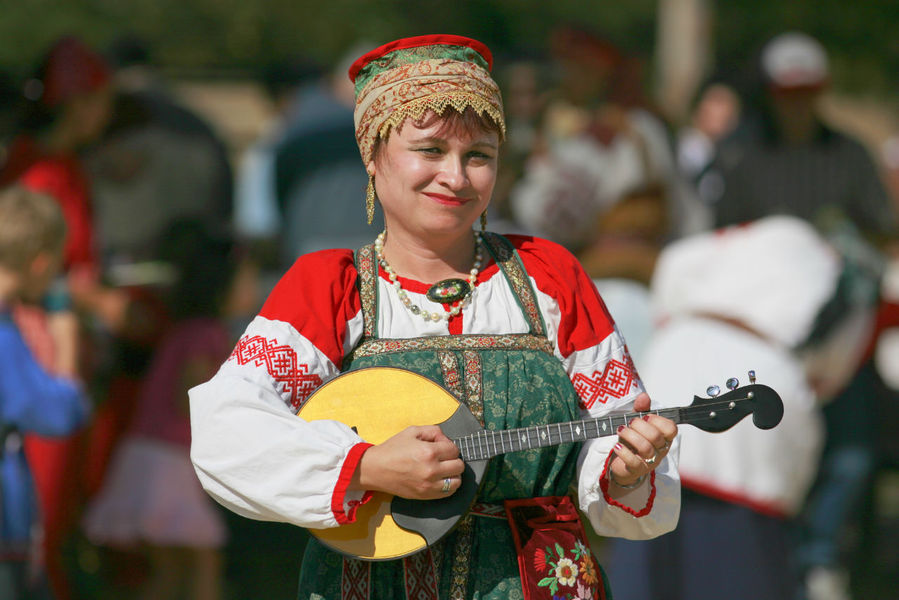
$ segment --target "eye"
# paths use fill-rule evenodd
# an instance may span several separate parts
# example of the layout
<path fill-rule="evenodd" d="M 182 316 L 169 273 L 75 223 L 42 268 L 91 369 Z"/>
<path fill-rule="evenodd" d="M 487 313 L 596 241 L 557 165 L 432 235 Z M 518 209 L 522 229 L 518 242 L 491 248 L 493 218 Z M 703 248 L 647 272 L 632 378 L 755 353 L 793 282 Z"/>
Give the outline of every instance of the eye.
<path fill-rule="evenodd" d="M 431 147 L 424 147 L 416 149 L 416 151 L 425 155 L 430 156 L 438 156 L 442 153 L 442 149 L 433 146 Z"/>
<path fill-rule="evenodd" d="M 472 160 L 479 162 L 488 162 L 494 160 L 495 156 L 487 152 L 477 151 L 472 151 L 468 153 L 468 157 Z"/>

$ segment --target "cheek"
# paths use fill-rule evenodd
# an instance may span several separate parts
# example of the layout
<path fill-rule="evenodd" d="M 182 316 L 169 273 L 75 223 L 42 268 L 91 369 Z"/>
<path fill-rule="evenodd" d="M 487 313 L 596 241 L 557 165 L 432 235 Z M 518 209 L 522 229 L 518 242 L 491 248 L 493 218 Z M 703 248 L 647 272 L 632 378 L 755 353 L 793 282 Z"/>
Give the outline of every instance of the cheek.
<path fill-rule="evenodd" d="M 495 185 L 497 172 L 495 166 L 491 166 L 478 169 L 471 175 L 471 179 L 472 185 L 478 190 L 479 195 L 486 196 L 488 200 Z"/>

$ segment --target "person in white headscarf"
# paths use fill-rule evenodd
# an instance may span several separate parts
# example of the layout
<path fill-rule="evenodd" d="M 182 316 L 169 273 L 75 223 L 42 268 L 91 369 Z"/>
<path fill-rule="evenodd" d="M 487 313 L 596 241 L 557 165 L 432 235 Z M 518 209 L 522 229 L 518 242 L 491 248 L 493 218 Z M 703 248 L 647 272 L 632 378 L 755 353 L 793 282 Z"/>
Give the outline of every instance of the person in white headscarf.
<path fill-rule="evenodd" d="M 816 473 L 825 430 L 818 400 L 843 386 L 857 366 L 874 317 L 869 303 L 847 301 L 844 258 L 807 223 L 794 217 L 778 216 L 677 241 L 662 251 L 651 287 L 651 306 L 659 325 L 648 342 L 641 364 L 647 387 L 663 406 L 683 406 L 693 396 L 713 395 L 731 376 L 749 384 L 749 371 L 780 394 L 785 408 L 782 422 L 772 430 L 758 430 L 748 418 L 722 434 L 711 434 L 692 427 L 681 427 L 680 469 L 683 488 L 681 517 L 676 531 L 646 543 L 611 541 L 608 565 L 611 582 L 626 575 L 632 585 L 618 592 L 619 599 L 792 599 L 798 583 L 793 567 L 790 538 L 792 518 L 798 514 Z M 636 569 L 645 571 L 646 577 L 633 576 Z"/>

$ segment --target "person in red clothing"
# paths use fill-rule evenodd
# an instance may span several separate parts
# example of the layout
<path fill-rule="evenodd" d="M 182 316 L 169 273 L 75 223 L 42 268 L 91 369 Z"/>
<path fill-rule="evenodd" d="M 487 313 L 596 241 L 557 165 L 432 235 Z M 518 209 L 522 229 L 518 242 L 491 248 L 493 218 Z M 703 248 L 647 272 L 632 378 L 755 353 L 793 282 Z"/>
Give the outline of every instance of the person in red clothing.
<path fill-rule="evenodd" d="M 0 185 L 18 183 L 27 188 L 48 194 L 59 203 L 66 221 L 68 235 L 63 254 L 64 274 L 39 306 L 20 305 L 13 312 L 27 342 L 44 365 L 55 373 L 72 376 L 79 370 L 79 328 L 75 310 L 84 310 L 114 329 L 123 322 L 127 300 L 123 293 L 100 286 L 92 223 L 89 181 L 79 158 L 79 151 L 102 134 L 110 115 L 112 95 L 109 69 L 100 56 L 76 38 L 64 36 L 51 45 L 31 77 L 22 87 L 23 96 L 17 132 L 9 146 L 6 160 L 0 169 Z M 77 461 L 81 458 L 82 433 L 67 438 L 50 440 L 32 436 L 26 439 L 26 451 L 32 467 L 45 524 L 45 559 L 52 586 L 57 597 L 63 600 L 71 596 L 61 558 L 61 546 L 74 523 L 79 502 Z"/>

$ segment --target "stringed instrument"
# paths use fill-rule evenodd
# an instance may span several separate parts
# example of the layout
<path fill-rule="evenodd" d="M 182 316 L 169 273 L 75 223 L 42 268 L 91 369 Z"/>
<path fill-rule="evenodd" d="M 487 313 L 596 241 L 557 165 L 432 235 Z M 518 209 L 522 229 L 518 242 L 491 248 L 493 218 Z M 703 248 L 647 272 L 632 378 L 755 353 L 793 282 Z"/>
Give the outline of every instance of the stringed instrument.
<path fill-rule="evenodd" d="M 751 413 L 755 426 L 768 430 L 779 423 L 783 414 L 783 404 L 778 394 L 770 387 L 754 384 L 734 389 L 720 396 L 704 398 L 695 395 L 691 406 L 665 409 L 498 431 L 485 430 L 465 405 L 441 385 L 417 373 L 393 367 L 372 367 L 344 373 L 315 390 L 296 414 L 308 421 L 327 419 L 341 422 L 351 427 L 367 442 L 378 445 L 407 427 L 438 424 L 445 435 L 454 441 L 465 464 L 461 487 L 449 497 L 433 500 L 411 500 L 376 491 L 370 500 L 357 508 L 355 521 L 335 528 L 309 530 L 312 535 L 331 549 L 362 560 L 384 560 L 402 558 L 422 550 L 447 534 L 472 505 L 490 458 L 507 453 L 592 439 L 617 434 L 617 428 L 647 414 L 657 414 L 680 424 L 688 424 L 709 432 L 725 431 Z"/>

